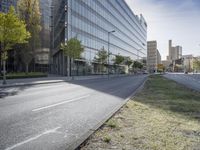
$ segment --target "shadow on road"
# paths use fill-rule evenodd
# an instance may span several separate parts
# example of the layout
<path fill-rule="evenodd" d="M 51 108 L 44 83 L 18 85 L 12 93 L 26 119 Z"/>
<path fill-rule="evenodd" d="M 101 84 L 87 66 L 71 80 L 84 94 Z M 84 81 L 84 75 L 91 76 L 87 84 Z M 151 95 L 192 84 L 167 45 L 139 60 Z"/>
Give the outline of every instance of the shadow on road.
<path fill-rule="evenodd" d="M 117 77 L 116 77 L 100 79 L 96 79 L 77 81 L 72 81 L 69 83 L 85 87 L 91 89 L 96 90 L 96 91 L 111 95 L 122 98 L 127 98 L 127 96 L 129 96 L 145 81 L 147 77 L 147 75 L 137 75 L 133 76 Z"/>
<path fill-rule="evenodd" d="M 21 92 L 27 89 L 33 87 L 31 86 L 18 86 L 20 87 L 8 88 L 4 88 L 0 89 L 0 98 L 4 98 L 9 96 L 13 96 L 17 95 Z"/>
<path fill-rule="evenodd" d="M 147 76 L 148 75 L 133 75 L 135 76 L 116 77 L 108 78 L 93 79 L 81 80 L 73 80 L 69 82 L 62 82 L 62 84 L 66 83 L 66 87 L 69 85 L 67 84 L 78 85 L 80 88 L 80 86 L 94 90 L 107 94 L 122 98 L 124 99 L 125 98 L 130 95 L 143 83 Z M 0 89 L 0 98 L 6 98 L 4 97 L 14 96 L 20 94 L 20 92 L 24 91 L 33 87 L 41 86 L 45 86 L 54 85 L 52 84 L 44 84 L 42 85 L 22 86 L 11 88 L 4 88 Z M 59 84 L 61 83 L 57 83 L 55 84 Z"/>

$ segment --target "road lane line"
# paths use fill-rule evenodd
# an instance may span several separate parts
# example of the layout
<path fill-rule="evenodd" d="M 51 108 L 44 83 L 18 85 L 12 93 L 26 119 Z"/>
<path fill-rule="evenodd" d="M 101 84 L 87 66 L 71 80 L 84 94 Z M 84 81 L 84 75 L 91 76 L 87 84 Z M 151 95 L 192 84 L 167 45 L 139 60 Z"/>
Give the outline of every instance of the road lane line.
<path fill-rule="evenodd" d="M 59 127 L 49 130 L 46 131 L 34 137 L 33 137 L 21 142 L 14 145 L 5 149 L 6 150 L 11 150 L 16 148 L 20 146 L 30 142 L 39 138 L 44 135 L 45 135 L 57 132 L 57 130 L 61 128 L 62 127 Z"/>
<path fill-rule="evenodd" d="M 34 112 L 40 111 L 41 110 L 50 108 L 58 106 L 64 104 L 72 102 L 79 101 L 81 99 L 83 99 L 89 97 L 90 95 L 89 94 L 87 95 L 76 98 L 72 98 L 74 99 L 64 101 L 50 105 L 42 107 L 35 109 L 31 110 Z"/>

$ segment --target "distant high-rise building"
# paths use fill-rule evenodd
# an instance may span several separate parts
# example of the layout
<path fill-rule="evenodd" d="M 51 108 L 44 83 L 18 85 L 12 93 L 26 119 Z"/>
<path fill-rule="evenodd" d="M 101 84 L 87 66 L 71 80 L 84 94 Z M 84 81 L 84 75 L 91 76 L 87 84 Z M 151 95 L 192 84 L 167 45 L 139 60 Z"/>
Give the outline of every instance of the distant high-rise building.
<path fill-rule="evenodd" d="M 175 48 L 177 53 L 178 58 L 179 60 L 182 56 L 182 47 L 180 46 L 176 46 Z"/>
<path fill-rule="evenodd" d="M 158 63 L 159 64 L 161 64 L 161 56 L 157 48 L 157 41 L 148 41 L 147 44 L 147 69 L 150 73 L 158 71 L 157 70 Z"/>
<path fill-rule="evenodd" d="M 171 51 L 172 47 L 172 40 L 169 40 L 169 53 L 168 60 L 171 60 L 172 58 L 172 52 L 171 54 L 172 50 Z"/>
<path fill-rule="evenodd" d="M 181 58 L 182 56 L 182 47 L 181 46 L 177 46 L 173 47 L 172 44 L 172 40 L 169 40 L 169 56 L 167 57 L 169 61 L 173 61 Z"/>
<path fill-rule="evenodd" d="M 11 6 L 12 6 L 16 7 L 17 3 L 17 0 L 0 0 L 0 12 L 4 12 L 7 13 L 10 7 Z"/>
<path fill-rule="evenodd" d="M 157 64 L 161 64 L 162 63 L 161 60 L 161 55 L 159 51 L 157 49 Z"/>

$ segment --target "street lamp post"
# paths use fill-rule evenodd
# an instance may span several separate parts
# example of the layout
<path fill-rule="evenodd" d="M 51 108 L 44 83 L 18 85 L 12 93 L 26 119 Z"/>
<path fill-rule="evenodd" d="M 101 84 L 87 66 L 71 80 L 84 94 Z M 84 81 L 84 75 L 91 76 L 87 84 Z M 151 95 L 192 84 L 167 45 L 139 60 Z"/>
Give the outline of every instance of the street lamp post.
<path fill-rule="evenodd" d="M 107 65 L 108 63 L 108 70 L 107 68 L 108 72 L 108 80 L 109 78 L 109 74 L 110 68 L 109 64 L 110 60 L 109 62 L 110 52 L 110 34 L 115 32 L 115 30 L 111 30 L 113 31 L 109 31 L 108 34 L 108 60 Z"/>

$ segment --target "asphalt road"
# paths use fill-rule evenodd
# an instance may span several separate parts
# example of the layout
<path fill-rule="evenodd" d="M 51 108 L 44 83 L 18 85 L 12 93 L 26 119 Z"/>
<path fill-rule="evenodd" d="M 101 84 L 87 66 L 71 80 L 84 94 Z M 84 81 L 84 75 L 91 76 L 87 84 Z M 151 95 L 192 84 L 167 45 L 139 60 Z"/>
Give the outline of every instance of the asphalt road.
<path fill-rule="evenodd" d="M 200 91 L 200 74 L 189 74 L 173 73 L 168 73 L 170 74 L 165 74 L 164 76 L 169 79 L 173 80 L 183 85 L 188 87 L 189 88 L 193 89 L 197 91 Z"/>
<path fill-rule="evenodd" d="M 106 79 L 98 79 L 66 82 L 51 84 L 39 85 L 24 87 L 26 86 L 12 88 L 0 89 L 0 150 L 54 150 L 67 149 L 70 144 L 77 140 L 100 122 L 106 115 L 135 91 L 142 83 L 146 77 L 144 74 L 139 76 L 134 76 Z"/>

